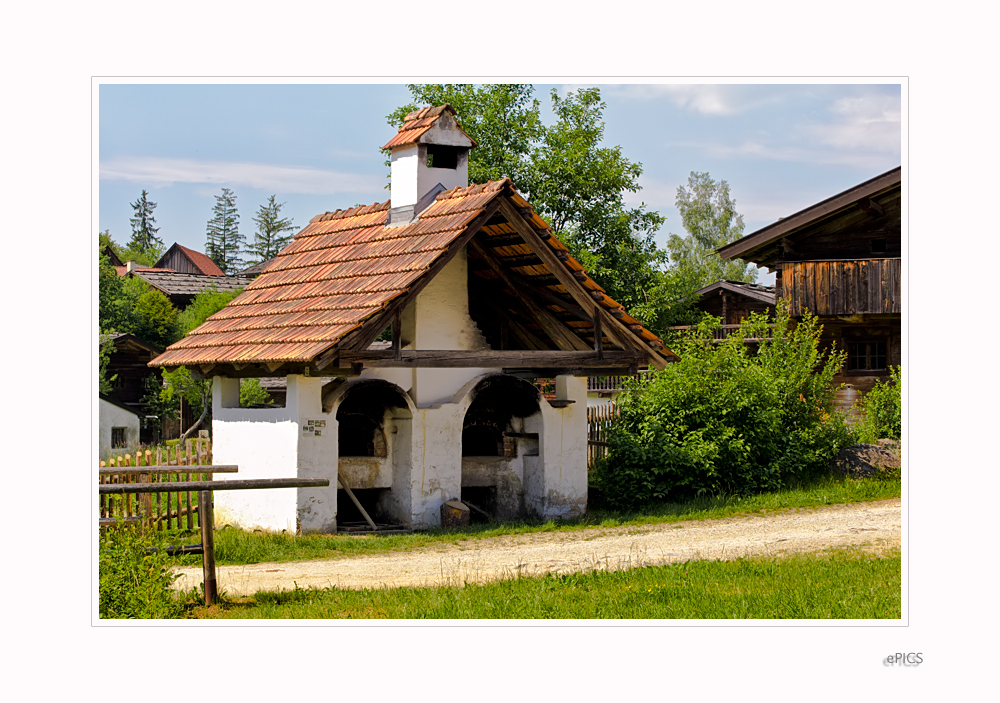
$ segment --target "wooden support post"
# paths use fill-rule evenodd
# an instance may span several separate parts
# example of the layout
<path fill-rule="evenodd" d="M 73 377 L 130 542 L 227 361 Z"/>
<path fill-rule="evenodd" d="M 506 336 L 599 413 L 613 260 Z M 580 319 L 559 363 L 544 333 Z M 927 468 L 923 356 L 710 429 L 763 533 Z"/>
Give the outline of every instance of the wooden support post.
<path fill-rule="evenodd" d="M 595 307 L 593 320 L 594 336 L 594 351 L 596 352 L 599 359 L 604 359 L 603 348 L 602 313 L 600 309 Z"/>
<path fill-rule="evenodd" d="M 343 488 L 360 512 L 366 521 L 373 530 L 377 530 L 377 526 L 367 512 L 363 507 L 350 488 L 338 475 L 338 486 Z"/>
<path fill-rule="evenodd" d="M 401 311 L 398 307 L 394 313 L 391 326 L 392 348 L 395 360 L 401 360 Z"/>
<path fill-rule="evenodd" d="M 203 554 L 203 577 L 205 601 L 206 606 L 212 606 L 217 600 L 217 586 L 214 549 L 214 508 L 212 499 L 213 493 L 208 490 L 198 491 L 199 511 L 199 523 L 201 531 L 201 539 Z"/>

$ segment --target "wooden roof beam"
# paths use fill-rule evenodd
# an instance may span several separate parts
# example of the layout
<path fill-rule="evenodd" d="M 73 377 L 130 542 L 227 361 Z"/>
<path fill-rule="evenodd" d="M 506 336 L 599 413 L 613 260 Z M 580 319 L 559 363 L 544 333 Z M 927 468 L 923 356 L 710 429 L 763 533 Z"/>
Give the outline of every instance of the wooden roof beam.
<path fill-rule="evenodd" d="M 470 247 L 489 265 L 494 272 L 507 286 L 518 300 L 538 323 L 546 333 L 561 350 L 568 351 L 574 350 L 581 351 L 588 349 L 587 344 L 549 311 L 540 305 L 524 292 L 522 288 L 513 280 L 508 272 L 494 255 L 486 250 L 474 237 L 469 243 Z"/>
<path fill-rule="evenodd" d="M 504 199 L 501 205 L 501 211 L 512 225 L 538 255 L 543 259 L 550 270 L 583 309 L 592 315 L 596 315 L 598 310 L 602 309 L 588 291 L 557 258 L 552 250 L 527 222 L 523 220 L 513 207 Z M 624 348 L 641 349 L 653 363 L 655 367 L 663 369 L 666 365 L 666 360 L 640 340 L 619 321 L 609 315 L 605 321 L 610 323 L 604 332 Z"/>
<path fill-rule="evenodd" d="M 523 350 L 402 350 L 400 359 L 395 359 L 391 350 L 345 351 L 341 353 L 341 363 L 361 363 L 367 367 L 380 368 L 404 367 L 409 368 L 465 368 L 488 367 L 519 368 L 564 368 L 587 369 L 620 368 L 646 364 L 650 356 L 643 351 L 604 351 L 602 357 L 589 348 L 585 351 Z"/>

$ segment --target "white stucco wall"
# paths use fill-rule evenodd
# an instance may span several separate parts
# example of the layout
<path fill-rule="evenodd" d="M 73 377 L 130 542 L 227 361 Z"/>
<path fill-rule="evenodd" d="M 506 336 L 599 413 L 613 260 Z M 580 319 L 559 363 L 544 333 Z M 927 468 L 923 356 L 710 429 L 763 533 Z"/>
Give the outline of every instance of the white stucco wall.
<path fill-rule="evenodd" d="M 469 315 L 468 300 L 468 266 L 467 253 L 463 248 L 456 255 L 403 311 L 401 318 L 402 340 L 406 349 L 427 350 L 487 350 L 489 346 L 478 327 Z M 411 394 L 418 407 L 428 407 L 433 404 L 451 401 L 456 392 L 470 380 L 500 369 L 474 368 L 456 368 L 434 369 L 412 369 Z"/>
<path fill-rule="evenodd" d="M 126 427 L 126 441 L 129 446 L 137 445 L 139 441 L 140 424 L 139 417 L 135 414 L 103 399 L 99 399 L 99 456 L 105 457 L 111 449 L 112 427 Z"/>
<path fill-rule="evenodd" d="M 282 408 L 246 409 L 238 407 L 239 380 L 216 377 L 214 381 L 213 404 L 213 456 L 216 464 L 238 464 L 238 474 L 219 474 L 217 480 L 267 478 L 327 478 L 332 481 L 329 488 L 296 489 L 292 488 L 219 491 L 215 493 L 216 525 L 234 524 L 248 530 L 321 532 L 335 530 L 336 490 L 337 426 L 335 417 L 321 412 L 321 379 L 292 375 L 287 378 L 286 406 Z M 327 425 L 318 432 L 309 429 L 308 420 L 322 420 Z"/>
<path fill-rule="evenodd" d="M 575 402 L 563 408 L 554 408 L 544 400 L 542 404 L 542 425 L 539 438 L 539 466 L 535 467 L 531 490 L 526 492 L 526 501 L 536 513 L 545 518 L 572 518 L 581 516 L 585 512 L 587 500 L 587 410 L 586 395 L 587 381 L 586 377 L 556 376 L 556 394 L 558 400 L 571 400 Z M 524 461 L 534 463 L 529 456 Z"/>

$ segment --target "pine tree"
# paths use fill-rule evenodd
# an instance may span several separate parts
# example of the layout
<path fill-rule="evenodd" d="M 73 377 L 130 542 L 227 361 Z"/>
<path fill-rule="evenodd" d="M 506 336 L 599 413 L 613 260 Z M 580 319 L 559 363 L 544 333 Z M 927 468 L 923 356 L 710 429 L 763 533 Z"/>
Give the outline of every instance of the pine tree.
<path fill-rule="evenodd" d="M 243 267 L 243 262 L 240 255 L 245 239 L 239 233 L 239 216 L 235 204 L 236 196 L 229 188 L 222 188 L 222 195 L 215 196 L 216 203 L 213 209 L 214 216 L 207 224 L 206 254 L 215 262 L 224 273 L 231 275 Z"/>
<path fill-rule="evenodd" d="M 162 248 L 163 244 L 162 240 L 155 235 L 159 228 L 154 226 L 156 221 L 152 213 L 157 204 L 149 200 L 147 191 L 143 189 L 140 198 L 134 203 L 130 203 L 135 212 L 135 217 L 130 219 L 132 230 L 132 237 L 127 247 L 137 252 L 145 252 L 156 247 Z"/>
<path fill-rule="evenodd" d="M 291 235 L 282 235 L 286 232 L 294 231 L 295 227 L 290 219 L 280 217 L 280 210 L 285 205 L 276 203 L 276 195 L 271 195 L 266 204 L 260 206 L 258 213 L 253 219 L 257 226 L 253 242 L 246 251 L 254 258 L 248 260 L 247 264 L 254 264 L 269 260 L 278 254 L 292 239 Z"/>

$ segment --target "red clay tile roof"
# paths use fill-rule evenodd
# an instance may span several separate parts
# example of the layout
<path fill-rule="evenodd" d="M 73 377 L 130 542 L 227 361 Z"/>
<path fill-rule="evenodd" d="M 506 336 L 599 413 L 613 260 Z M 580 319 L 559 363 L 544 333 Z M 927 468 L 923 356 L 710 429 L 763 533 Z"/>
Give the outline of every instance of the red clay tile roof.
<path fill-rule="evenodd" d="M 509 181 L 505 180 L 441 193 L 415 223 L 385 228 L 389 202 L 324 214 L 314 218 L 243 293 L 157 359 L 157 365 L 169 366 L 214 363 L 274 363 L 280 361 L 309 362 L 402 293 L 423 274 Z"/>
<path fill-rule="evenodd" d="M 398 132 L 382 149 L 387 150 L 400 146 L 419 142 L 420 138 L 433 126 L 435 122 L 446 111 L 454 117 L 457 113 L 448 103 L 440 106 L 426 107 L 408 114 Z M 458 126 L 459 131 L 471 140 L 472 146 L 476 146 L 476 142 Z"/>
<path fill-rule="evenodd" d="M 191 261 L 204 275 L 217 276 L 225 276 L 225 273 L 206 254 L 190 249 L 176 243 L 177 248 L 186 254 Z"/>
<path fill-rule="evenodd" d="M 509 179 L 445 191 L 414 221 L 405 225 L 386 227 L 389 201 L 316 216 L 239 296 L 160 356 L 150 365 L 174 367 L 179 365 L 311 363 L 413 286 L 497 197 L 506 197 L 535 228 L 549 230 L 547 225 L 514 190 Z M 662 348 L 662 342 L 630 316 L 587 275 L 561 242 L 552 236 L 546 241 L 594 299 L 652 348 Z M 509 238 L 515 230 L 503 221 L 482 228 L 483 236 Z M 517 256 L 531 252 L 524 242 L 492 248 L 498 257 Z M 518 269 L 521 276 L 553 277 L 543 265 Z M 581 336 L 587 333 L 585 321 L 566 324 Z M 567 293 L 558 283 L 547 283 L 552 294 Z"/>
<path fill-rule="evenodd" d="M 158 268 L 137 266 L 132 270 L 135 272 L 145 272 L 172 273 L 177 273 L 173 269 L 165 268 Z M 126 264 L 121 266 L 114 266 L 115 269 L 118 276 L 124 276 L 128 273 Z"/>

